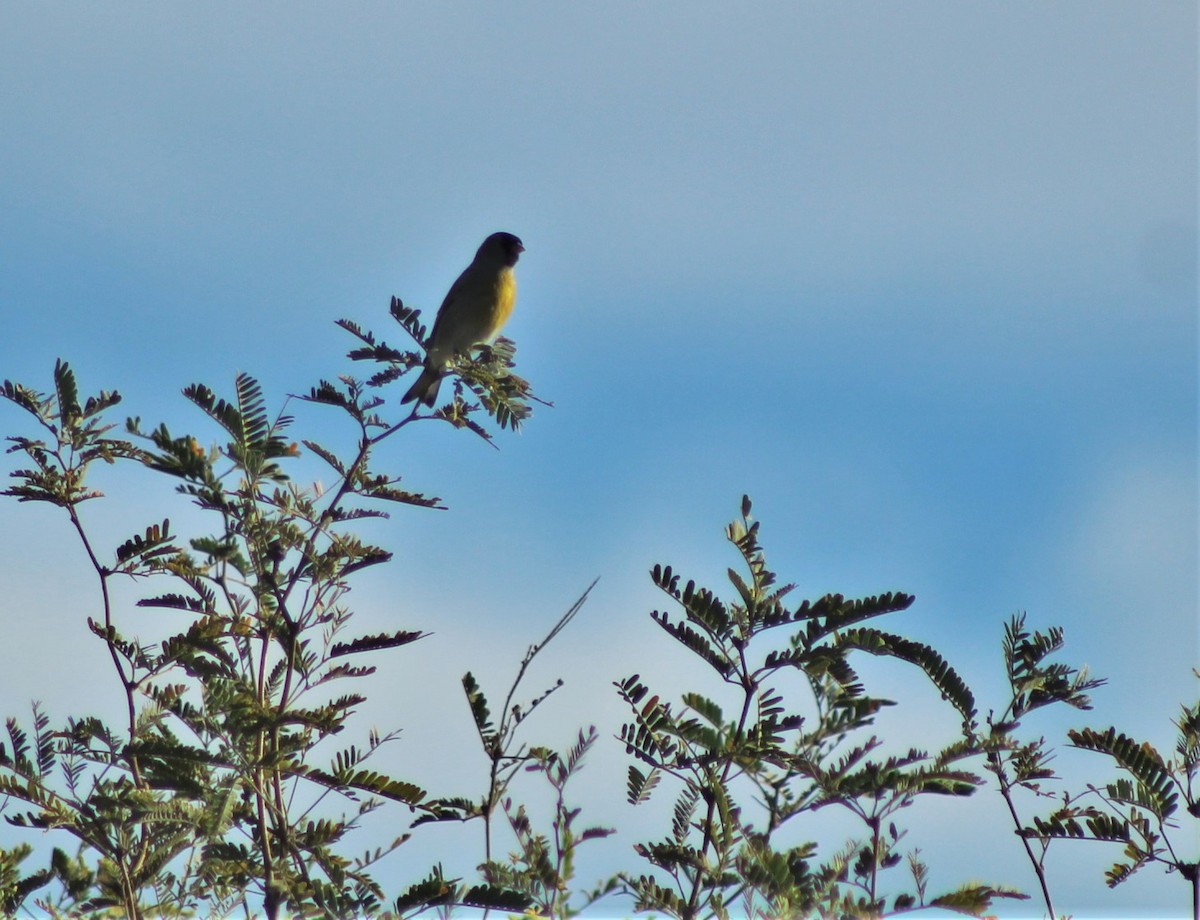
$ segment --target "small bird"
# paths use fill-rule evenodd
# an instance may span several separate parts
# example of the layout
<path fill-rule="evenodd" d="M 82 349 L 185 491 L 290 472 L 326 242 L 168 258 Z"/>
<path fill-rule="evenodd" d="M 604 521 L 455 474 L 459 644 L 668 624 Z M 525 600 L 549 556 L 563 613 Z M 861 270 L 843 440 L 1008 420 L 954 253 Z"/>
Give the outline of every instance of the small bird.
<path fill-rule="evenodd" d="M 438 312 L 428 340 L 426 360 L 421 374 L 402 399 L 402 404 L 417 400 L 431 408 L 435 403 L 440 383 L 452 358 L 457 354 L 467 355 L 473 347 L 492 343 L 513 311 L 516 295 L 516 284 L 513 268 L 524 249 L 521 239 L 510 233 L 497 231 L 484 240 L 471 263 L 451 286 Z"/>

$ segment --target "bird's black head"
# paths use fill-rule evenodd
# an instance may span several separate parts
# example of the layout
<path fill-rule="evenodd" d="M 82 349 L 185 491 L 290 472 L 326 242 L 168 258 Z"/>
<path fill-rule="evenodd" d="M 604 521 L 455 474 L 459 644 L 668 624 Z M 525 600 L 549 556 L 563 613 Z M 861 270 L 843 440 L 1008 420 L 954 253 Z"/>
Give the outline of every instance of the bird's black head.
<path fill-rule="evenodd" d="M 487 237 L 480 248 L 477 257 L 484 256 L 498 257 L 503 263 L 510 267 L 516 264 L 520 254 L 524 249 L 522 242 L 517 236 L 506 232 L 496 232 Z"/>

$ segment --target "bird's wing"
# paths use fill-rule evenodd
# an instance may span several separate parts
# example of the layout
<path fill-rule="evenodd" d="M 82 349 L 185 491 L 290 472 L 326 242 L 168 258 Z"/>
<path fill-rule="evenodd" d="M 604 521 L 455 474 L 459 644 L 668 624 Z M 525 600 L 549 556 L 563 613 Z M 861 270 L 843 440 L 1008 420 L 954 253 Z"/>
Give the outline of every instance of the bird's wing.
<path fill-rule="evenodd" d="M 467 278 L 474 264 L 474 262 L 458 276 L 445 296 L 436 316 L 428 340 L 431 348 L 438 340 L 439 328 L 445 324 L 447 315 L 455 312 L 453 304 L 464 285 L 464 278 Z"/>

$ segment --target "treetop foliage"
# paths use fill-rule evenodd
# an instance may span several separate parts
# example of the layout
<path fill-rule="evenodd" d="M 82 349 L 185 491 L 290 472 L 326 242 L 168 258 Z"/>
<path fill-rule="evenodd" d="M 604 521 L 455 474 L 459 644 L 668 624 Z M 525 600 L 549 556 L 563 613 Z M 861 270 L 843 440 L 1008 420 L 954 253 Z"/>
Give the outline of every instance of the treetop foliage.
<path fill-rule="evenodd" d="M 508 339 L 451 363 L 448 402 L 392 419 L 387 389 L 423 364 L 427 333 L 418 313 L 393 297 L 389 312 L 413 346 L 397 349 L 349 319 L 337 323 L 356 340 L 348 358 L 371 366 L 369 376 L 317 381 L 298 402 L 334 412 L 356 435 L 347 452 L 291 433 L 298 419 L 271 409 L 258 381 L 241 372 L 226 395 L 199 382 L 182 391 L 211 434 L 182 433 L 129 418 L 119 436 L 108 416 L 122 400 L 114 390 L 82 398 L 73 370 L 60 359 L 48 394 L 5 379 L 0 393 L 34 431 L 7 439 L 21 463 L 2 495 L 61 508 L 97 577 L 98 597 L 80 626 L 96 636 L 122 694 L 124 714 L 113 721 L 82 713 L 56 727 L 36 703 L 26 724 L 10 716 L 0 743 L 0 813 L 14 831 L 47 834 L 54 844 L 43 866 L 26 869 L 36 850 L 26 842 L 0 848 L 0 912 L 128 918 L 245 915 L 396 918 L 466 907 L 568 919 L 606 896 L 625 896 L 633 910 L 681 918 L 876 918 L 935 908 L 981 917 L 1000 900 L 1028 897 L 1008 884 L 969 881 L 939 892 L 902 819 L 933 796 L 957 801 L 995 784 L 1051 917 L 1056 917 L 1046 859 L 1052 844 L 1072 838 L 1117 845 L 1121 855 L 1104 877 L 1114 887 L 1154 863 L 1189 882 L 1200 920 L 1200 862 L 1181 848 L 1180 826 L 1199 818 L 1200 704 L 1182 707 L 1176 749 L 1168 755 L 1114 728 L 1070 730 L 1068 743 L 1111 761 L 1119 775 L 1080 791 L 1062 790 L 1046 739 L 1025 735 L 1027 721 L 1054 704 L 1086 711 L 1103 680 L 1056 659 L 1066 646 L 1062 629 L 1030 630 L 1022 613 L 1005 624 L 1001 645 L 1009 698 L 1001 706 L 983 703 L 939 651 L 890 627 L 915 601 L 894 589 L 855 599 L 834 593 L 803 599 L 769 567 L 749 497 L 724 532 L 737 560 L 718 590 L 656 563 L 649 578 L 666 599 L 649 617 L 695 661 L 685 676 L 635 673 L 612 682 L 627 715 L 611 735 L 589 723 L 564 747 L 537 742 L 530 727 L 564 682 L 524 688 L 531 664 L 580 612 L 594 584 L 527 650 L 501 703 L 466 669 L 458 713 L 471 720 L 488 767 L 481 794 L 433 790 L 381 770 L 377 755 L 399 732 L 352 734 L 369 678 L 430 636 L 418 628 L 357 632 L 347 594 L 359 573 L 392 560 L 392 552 L 353 533 L 353 523 L 402 508 L 443 509 L 442 499 L 402 486 L 400 476 L 375 468 L 375 448 L 416 422 L 441 422 L 485 439 L 522 426 L 539 400 L 515 370 L 515 345 Z M 632 807 L 665 806 L 662 832 L 631 847 L 638 866 L 579 889 L 579 854 L 616 829 L 584 820 L 573 782 L 599 744 L 618 743 L 629 759 L 618 781 Z M 104 494 L 91 481 L 96 460 L 166 476 L 208 524 L 183 534 L 168 514 L 157 514 L 107 549 L 96 544 L 77 509 Z M 961 727 L 958 738 L 932 750 L 918 723 L 883 739 L 876 716 L 903 703 L 871 693 L 859 669 L 864 655 L 894 659 L 937 692 Z M 465 823 L 482 832 L 477 877 L 453 878 L 433 859 L 423 877 L 396 886 L 379 881 L 380 864 L 429 825 Z M 171 611 L 155 636 L 132 635 L 112 587 L 115 576 L 139 581 L 138 607 Z M 823 808 L 843 811 L 856 829 L 843 841 L 810 840 L 810 817 Z M 397 830 L 388 844 L 365 852 L 352 842 L 371 814 L 384 809 Z M 333 487 L 299 485 L 296 464 L 306 450 L 333 473 Z M 518 797 L 530 783 L 549 799 L 549 809 L 529 807 Z"/>

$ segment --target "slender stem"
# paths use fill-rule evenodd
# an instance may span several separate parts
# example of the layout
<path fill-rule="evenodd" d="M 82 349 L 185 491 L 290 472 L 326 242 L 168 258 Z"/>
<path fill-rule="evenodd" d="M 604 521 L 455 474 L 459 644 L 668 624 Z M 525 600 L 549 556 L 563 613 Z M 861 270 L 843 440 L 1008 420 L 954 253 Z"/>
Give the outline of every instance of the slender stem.
<path fill-rule="evenodd" d="M 570 879 L 563 879 L 564 866 L 569 854 L 566 849 L 570 821 L 565 801 L 565 784 L 568 779 L 564 776 L 560 785 L 548 771 L 554 767 L 548 767 L 546 774 L 557 791 L 555 810 L 556 818 L 553 828 L 556 859 L 554 876 L 556 884 L 551 893 L 548 913 L 551 920 L 557 919 L 560 895 L 565 900 L 566 884 Z"/>
<path fill-rule="evenodd" d="M 872 833 L 872 861 L 869 888 L 869 895 L 872 905 L 873 917 L 880 916 L 877 906 L 878 902 L 878 879 L 879 865 L 881 857 L 880 830 L 881 821 L 875 810 L 878 806 L 877 801 L 872 807 L 872 813 L 867 821 Z"/>
<path fill-rule="evenodd" d="M 499 723 L 493 737 L 493 745 L 489 747 L 487 740 L 479 729 L 481 741 L 491 762 L 487 797 L 483 807 L 485 862 L 492 862 L 492 816 L 496 805 L 508 780 L 501 781 L 499 774 L 501 760 L 508 758 L 514 761 L 522 760 L 520 748 L 516 756 L 505 753 L 515 734 L 516 728 L 513 712 L 513 700 L 530 664 L 541 650 L 552 641 L 580 610 L 598 580 L 596 578 L 581 596 L 555 624 L 542 640 L 530 646 L 522 660 L 517 673 L 507 693 L 502 709 Z M 490 908 L 485 908 L 482 916 L 486 919 L 490 913 Z"/>
<path fill-rule="evenodd" d="M 694 870 L 694 874 L 688 872 L 692 884 L 686 909 L 683 916 L 689 920 L 697 916 L 699 908 L 700 895 L 704 874 L 703 870 L 698 867 Z M 704 835 L 700 854 L 705 854 L 713 843 L 713 825 L 716 798 L 714 793 L 707 796 L 706 816 L 703 823 Z"/>
<path fill-rule="evenodd" d="M 130 877 L 126 860 L 122 859 L 117 862 L 120 868 L 122 892 L 130 920 L 140 920 L 142 913 L 138 900 L 138 889 L 132 878 Z"/>
<path fill-rule="evenodd" d="M 132 673 L 127 674 L 121 660 L 120 655 L 111 637 L 114 629 L 112 605 L 108 586 L 109 572 L 99 561 L 73 504 L 68 504 L 66 508 L 71 522 L 77 533 L 99 581 L 102 599 L 106 635 L 105 643 L 122 684 L 126 699 L 129 743 L 134 744 L 137 732 L 137 715 L 134 694 L 135 684 Z M 121 874 L 121 888 L 127 914 L 132 920 L 141 920 L 142 913 L 139 901 L 139 887 L 130 873 L 130 859 L 122 847 L 119 856 L 115 861 Z M 128 751 L 126 757 L 135 785 L 144 790 L 147 786 L 141 771 L 137 754 Z M 134 858 L 134 862 L 141 862 L 145 858 L 149 844 L 149 836 L 144 829 L 138 847 L 139 856 Z"/>
<path fill-rule="evenodd" d="M 369 444 L 375 444 L 385 439 L 406 425 L 414 421 L 425 418 L 433 418 L 436 416 L 430 415 L 422 416 L 418 415 L 418 409 L 419 403 L 415 403 L 410 415 L 400 421 L 383 432 L 370 438 Z"/>
<path fill-rule="evenodd" d="M 287 602 L 305 570 L 305 562 L 311 559 L 315 552 L 318 538 L 334 520 L 335 513 L 343 500 L 353 489 L 354 483 L 367 459 L 372 445 L 401 426 L 397 426 L 375 439 L 369 438 L 365 425 L 361 429 L 359 450 L 320 519 L 315 522 L 301 553 L 301 563 L 294 568 L 283 591 L 276 593 L 280 607 L 281 614 L 287 619 L 286 608 Z"/>
<path fill-rule="evenodd" d="M 285 710 L 291 701 L 293 673 L 297 648 L 298 620 L 288 612 L 288 602 L 316 551 L 317 543 L 345 498 L 352 492 L 373 445 L 411 420 L 412 416 L 376 438 L 370 438 L 363 426 L 358 452 L 321 517 L 314 525 L 301 552 L 302 562 L 294 569 L 282 590 L 276 587 L 273 593 L 284 624 L 287 662 L 277 709 Z M 286 850 L 290 850 L 286 804 L 278 770 L 272 767 L 270 774 L 260 766 L 257 770 L 255 791 L 263 860 L 265 892 L 264 909 L 270 919 L 275 920 L 281 907 L 279 895 L 274 889 L 275 858 L 270 829 L 274 828 Z M 267 706 L 268 650 L 275 635 L 273 629 L 261 632 L 261 647 L 257 684 L 260 705 Z M 269 753 L 274 763 L 279 743 L 278 728 L 259 732 L 258 758 L 260 765 Z M 306 875 L 306 868 L 296 854 L 292 853 L 301 875 Z"/>
<path fill-rule="evenodd" d="M 1035 856 L 1029 838 L 1021 833 L 1022 823 L 1016 810 L 1009 782 L 1000 755 L 993 751 L 988 756 L 998 780 L 1001 794 L 1007 806 L 1013 822 L 1037 877 L 1050 920 L 1054 920 L 1057 916 L 1053 904 L 1042 861 Z"/>
<path fill-rule="evenodd" d="M 259 835 L 263 861 L 264 909 L 269 920 L 276 920 L 280 908 L 278 895 L 274 884 L 275 878 L 273 849 L 270 836 L 270 818 L 267 807 L 264 770 L 259 765 L 255 771 L 256 775 L 255 802 L 259 828 Z M 260 735 L 260 752 L 262 739 Z"/>
<path fill-rule="evenodd" d="M 106 644 L 125 693 L 130 744 L 134 740 L 136 733 L 136 706 L 133 693 L 134 683 L 131 674 L 127 676 L 117 648 L 107 636 L 114 629 L 111 600 L 108 585 L 109 572 L 100 562 L 88 538 L 74 506 L 68 504 L 67 509 L 70 521 L 75 529 L 98 577 L 101 592 L 106 632 Z M 145 788 L 136 754 L 130 754 L 128 758 L 132 774 L 139 788 Z"/>
<path fill-rule="evenodd" d="M 744 655 L 741 660 L 742 670 L 743 704 L 736 730 L 735 743 L 739 744 L 745 740 L 745 728 L 753 701 L 756 685 L 745 666 Z M 707 798 L 706 816 L 703 823 L 704 837 L 700 854 L 706 853 L 710 848 L 716 849 L 714 826 L 717 797 L 715 790 L 710 788 Z M 700 894 L 706 874 L 698 868 L 692 878 L 692 889 L 689 895 L 685 917 L 694 918 L 699 914 Z M 733 758 L 726 758 L 717 781 L 713 786 L 725 787 L 734 766 Z M 719 866 L 714 875 L 720 875 Z"/>
<path fill-rule="evenodd" d="M 492 859 L 492 844 L 491 821 L 498 793 L 499 751 L 491 751 L 491 762 L 487 800 L 483 809 L 485 856 L 485 862 L 490 863 Z M 485 908 L 485 918 L 488 910 Z"/>

